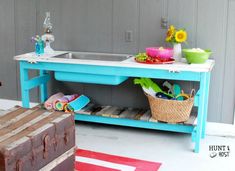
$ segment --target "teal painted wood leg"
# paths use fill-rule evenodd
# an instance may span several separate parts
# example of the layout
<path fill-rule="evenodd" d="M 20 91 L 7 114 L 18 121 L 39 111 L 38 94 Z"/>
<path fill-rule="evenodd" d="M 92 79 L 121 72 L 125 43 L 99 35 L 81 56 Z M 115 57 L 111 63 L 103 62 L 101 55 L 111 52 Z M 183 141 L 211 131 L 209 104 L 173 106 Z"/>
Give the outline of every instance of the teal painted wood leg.
<path fill-rule="evenodd" d="M 48 97 L 47 88 L 47 83 L 42 83 L 40 86 L 40 101 L 41 103 L 45 102 Z M 44 76 L 47 75 L 47 72 L 43 70 L 40 70 L 39 72 L 40 76 Z"/>
<path fill-rule="evenodd" d="M 24 66 L 24 63 L 22 62 L 20 62 L 20 78 L 21 88 L 21 92 L 22 106 L 26 108 L 29 108 L 30 106 L 30 97 L 29 90 L 26 85 L 26 83 L 28 80 L 28 68 L 27 70 Z"/>
<path fill-rule="evenodd" d="M 208 113 L 208 108 L 209 94 L 210 78 L 210 73 L 206 73 L 206 84 L 205 82 L 206 89 L 204 95 L 205 93 L 205 98 L 204 109 L 203 122 L 202 133 L 201 138 L 205 139 L 203 138 L 205 138 L 206 130 L 207 117 Z"/>
<path fill-rule="evenodd" d="M 204 107 L 205 107 L 204 103 L 205 105 L 206 92 L 207 88 L 206 87 L 206 81 L 207 81 L 206 77 L 206 73 L 201 73 L 200 88 L 199 107 L 198 105 L 198 115 L 197 119 L 196 134 L 194 135 L 195 137 L 195 146 L 194 150 L 197 154 L 199 152 L 200 148 L 200 143 L 202 134 L 202 130 L 204 119 L 203 114 L 204 116 L 204 110 L 205 112 Z"/>
<path fill-rule="evenodd" d="M 195 142 L 196 140 L 196 127 L 195 127 L 192 132 L 191 134 L 192 142 Z"/>

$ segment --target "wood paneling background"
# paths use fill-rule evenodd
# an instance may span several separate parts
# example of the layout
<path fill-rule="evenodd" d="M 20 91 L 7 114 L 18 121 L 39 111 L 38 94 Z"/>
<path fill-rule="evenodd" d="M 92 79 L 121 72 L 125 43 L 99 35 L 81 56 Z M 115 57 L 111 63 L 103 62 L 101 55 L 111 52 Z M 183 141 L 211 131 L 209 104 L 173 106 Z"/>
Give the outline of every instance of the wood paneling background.
<path fill-rule="evenodd" d="M 15 16 L 14 20 L 15 28 L 15 54 L 18 55 L 32 51 L 33 47 L 33 45 L 30 40 L 32 36 L 36 35 L 36 1 L 34 0 L 15 0 L 14 4 L 14 10 Z M 38 99 L 38 90 L 35 88 L 30 91 L 31 99 L 33 101 L 37 101 Z M 17 80 L 17 85 L 18 85 L 17 89 L 18 97 L 20 97 L 20 91 L 19 76 L 18 72 L 19 70 L 19 66 L 17 62 L 17 76 L 16 74 Z M 30 71 L 29 74 L 30 77 L 37 75 L 37 71 Z M 12 57 L 10 57 L 9 60 L 12 60 Z"/>
<path fill-rule="evenodd" d="M 1 0 L 0 3 L 0 56 L 0 79 L 2 83 L 2 86 L 0 90 L 0 98 L 8 98 L 12 99 L 16 98 L 17 94 L 16 69 L 16 62 L 12 60 L 13 55 L 14 57 L 15 51 L 15 34 L 14 13 L 14 0 Z"/>
<path fill-rule="evenodd" d="M 209 106 L 209 113 L 208 120 L 216 122 L 232 123 L 235 99 L 235 63 L 234 65 L 235 53 L 234 47 L 235 41 L 235 0 L 65 0 L 2 0 L 0 3 L 0 22 L 5 24 L 0 24 L 0 55 L 1 59 L 0 64 L 0 79 L 5 85 L 0 91 L 0 97 L 14 99 L 20 96 L 19 89 L 17 85 L 18 75 L 16 68 L 16 64 L 12 59 L 12 55 L 26 52 L 32 49 L 30 42 L 28 40 L 33 34 L 42 34 L 42 25 L 46 10 L 50 11 L 52 16 L 52 21 L 54 25 L 54 33 L 56 40 L 53 45 L 55 49 L 64 50 L 102 52 L 125 53 L 135 54 L 143 50 L 148 46 L 158 46 L 164 44 L 164 35 L 166 30 L 161 28 L 161 17 L 168 18 L 169 23 L 185 28 L 189 32 L 188 44 L 183 47 L 191 47 L 210 48 L 214 52 L 212 58 L 216 59 L 216 65 L 212 73 Z M 59 82 L 54 80 L 50 83 L 50 93 L 62 90 L 66 93 L 80 92 L 89 95 L 95 102 L 103 104 L 112 104 L 122 106 L 146 106 L 147 102 L 141 90 L 138 86 L 134 86 L 131 78 L 130 80 L 118 86 L 93 85 L 72 83 Z M 125 31 L 130 31 L 133 33 L 132 42 L 125 42 Z M 199 86 L 195 83 L 184 83 L 180 82 L 184 88 L 190 89 Z M 37 99 L 37 90 L 33 91 L 33 100 Z"/>

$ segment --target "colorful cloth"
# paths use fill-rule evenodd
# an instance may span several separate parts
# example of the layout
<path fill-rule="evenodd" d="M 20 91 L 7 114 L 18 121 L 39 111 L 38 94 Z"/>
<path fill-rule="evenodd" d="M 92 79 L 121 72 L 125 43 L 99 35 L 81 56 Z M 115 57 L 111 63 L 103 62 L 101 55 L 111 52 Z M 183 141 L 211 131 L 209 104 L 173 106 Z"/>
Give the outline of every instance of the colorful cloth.
<path fill-rule="evenodd" d="M 61 111 L 65 111 L 65 108 L 68 103 L 74 100 L 79 97 L 79 94 L 74 94 L 72 95 L 66 95 L 61 98 L 60 98 L 55 101 L 55 105 L 54 109 L 57 110 Z"/>
<path fill-rule="evenodd" d="M 56 101 L 56 100 L 61 98 L 65 95 L 64 94 L 60 92 L 58 93 L 57 93 L 53 95 L 44 103 L 44 107 L 48 110 L 52 110 L 54 107 L 54 101 Z"/>

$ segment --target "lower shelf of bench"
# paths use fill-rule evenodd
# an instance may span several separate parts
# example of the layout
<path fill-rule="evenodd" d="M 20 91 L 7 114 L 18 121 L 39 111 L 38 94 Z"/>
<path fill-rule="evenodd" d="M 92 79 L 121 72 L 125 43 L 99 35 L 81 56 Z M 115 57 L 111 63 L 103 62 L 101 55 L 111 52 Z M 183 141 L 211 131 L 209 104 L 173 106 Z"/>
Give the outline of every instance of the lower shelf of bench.
<path fill-rule="evenodd" d="M 195 127 L 195 125 L 177 124 L 171 124 L 159 122 L 154 122 L 138 120 L 122 118 L 116 118 L 108 117 L 93 115 L 79 114 L 75 114 L 75 120 L 78 121 L 82 121 L 107 124 L 115 125 L 132 127 L 159 130 L 169 131 L 176 132 L 188 133 L 192 133 Z"/>

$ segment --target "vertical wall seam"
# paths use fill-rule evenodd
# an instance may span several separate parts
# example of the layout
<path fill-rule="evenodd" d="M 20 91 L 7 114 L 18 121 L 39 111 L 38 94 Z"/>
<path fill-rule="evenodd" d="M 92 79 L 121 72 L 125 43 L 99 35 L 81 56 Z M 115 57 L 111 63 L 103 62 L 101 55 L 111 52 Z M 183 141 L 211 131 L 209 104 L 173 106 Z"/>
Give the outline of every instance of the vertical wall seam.
<path fill-rule="evenodd" d="M 34 0 L 35 7 L 34 5 L 35 11 L 35 31 L 34 29 L 35 32 L 35 36 L 38 32 L 39 34 L 39 28 L 38 27 L 39 21 L 38 20 L 38 16 L 41 16 L 38 14 L 39 8 L 38 10 L 40 3 L 40 1 L 38 0 Z M 39 90 L 39 86 L 36 90 L 37 96 L 37 98 L 35 98 L 39 101 L 37 102 L 40 102 L 40 95 L 41 97 Z M 37 71 L 37 74 L 39 74 L 39 71 Z"/>
<path fill-rule="evenodd" d="M 199 1 L 198 3 L 199 0 L 196 0 L 194 1 L 195 5 L 194 3 L 195 8 L 194 6 L 195 10 L 194 8 L 195 12 L 195 15 L 194 13 L 195 17 L 195 19 L 194 23 L 195 21 L 194 26 L 194 40 L 193 44 L 197 49 L 198 45 L 197 39 L 198 31 L 198 19 L 199 11 L 198 13 L 199 8 L 198 10 L 198 5 Z M 196 83 L 194 81 L 192 84 L 193 89 L 197 88 L 196 87 Z"/>
<path fill-rule="evenodd" d="M 169 19 L 169 0 L 163 0 L 164 4 L 165 2 L 165 6 L 166 10 L 165 8 L 166 12 L 165 13 L 168 20 L 168 25 L 170 20 Z"/>
<path fill-rule="evenodd" d="M 170 20 L 169 15 L 170 17 L 169 12 L 169 0 L 166 0 L 166 14 L 167 15 L 168 23 L 169 25 Z M 166 41 L 164 41 L 166 46 L 167 46 L 167 45 Z M 164 1 L 165 1 L 165 0 L 162 0 Z"/>
<path fill-rule="evenodd" d="M 114 54 L 114 0 L 112 0 L 112 21 L 111 22 L 112 26 L 111 29 L 112 27 L 111 34 L 112 34 L 111 38 L 112 40 L 111 41 L 112 45 L 111 43 L 112 51 Z"/>
<path fill-rule="evenodd" d="M 111 26 L 112 30 L 111 33 L 112 35 L 111 37 L 112 41 L 111 39 L 112 44 L 111 45 L 112 49 L 112 53 L 114 53 L 114 0 L 112 0 L 112 22 L 111 20 L 112 28 Z M 111 91 L 111 97 L 110 102 L 111 100 L 111 105 L 113 105 L 113 87 L 110 87 Z"/>
<path fill-rule="evenodd" d="M 199 6 L 198 2 L 199 4 L 199 0 L 194 0 L 196 1 L 195 4 L 195 13 L 196 11 L 195 18 L 195 29 L 194 27 L 195 31 L 194 40 L 195 41 L 194 44 L 196 48 L 198 45 L 198 41 L 197 37 L 198 33 L 198 19 L 199 11 L 198 4 Z"/>
<path fill-rule="evenodd" d="M 137 45 L 137 50 L 139 54 L 140 50 L 140 38 L 141 30 L 140 26 L 141 18 L 141 6 L 140 8 L 141 4 L 140 6 L 141 2 L 140 1 L 142 0 L 138 0 L 138 24 L 137 22 L 138 26 L 137 24 L 138 28 L 138 32 Z"/>
<path fill-rule="evenodd" d="M 140 29 L 141 15 L 141 6 L 140 8 L 141 4 L 140 6 L 141 1 L 140 3 L 141 0 L 138 0 L 138 18 L 137 23 L 138 21 L 137 25 L 138 23 L 137 27 L 138 25 L 138 38 L 137 42 L 138 40 L 137 49 L 137 53 L 140 52 L 140 36 L 141 30 Z"/>
<path fill-rule="evenodd" d="M 14 9 L 13 13 L 13 17 L 14 31 L 14 55 L 16 55 L 17 48 L 16 47 L 16 38 L 17 40 L 16 32 L 17 28 L 16 27 L 16 11 L 15 13 L 16 9 L 16 0 L 13 0 L 13 9 Z M 15 70 L 16 74 L 15 72 L 16 78 L 15 77 L 16 81 L 16 99 L 20 99 L 19 85 L 20 87 L 21 85 L 19 83 L 18 69 L 19 70 L 18 64 L 19 63 L 15 62 L 16 72 Z"/>
<path fill-rule="evenodd" d="M 168 21 L 167 25 L 169 25 L 169 13 L 168 15 L 169 9 L 169 5 L 168 0 L 162 0 L 163 10 L 163 16 L 166 17 L 167 21 Z M 162 40 L 161 41 L 163 42 L 164 46 L 167 46 L 167 44 L 165 40 L 165 34 L 162 34 Z"/>
<path fill-rule="evenodd" d="M 38 31 L 38 18 L 39 14 L 37 13 L 39 13 L 39 9 L 38 8 L 40 4 L 40 1 L 39 0 L 35 0 L 35 4 L 36 16 L 35 25 L 36 23 L 35 32 L 36 34 Z"/>
<path fill-rule="evenodd" d="M 220 122 L 223 122 L 223 116 L 222 111 L 223 113 L 224 99 L 223 101 L 224 97 L 224 86 L 225 88 L 224 84 L 226 71 L 227 57 L 227 44 L 228 28 L 229 12 L 229 4 L 230 4 L 229 0 L 225 1 L 227 2 L 227 11 L 226 9 L 223 16 L 223 20 L 224 19 L 226 20 L 223 25 L 223 31 L 225 31 L 225 35 L 223 36 L 225 36 L 224 45 L 224 63 L 223 72 L 223 76 L 222 81 L 223 79 L 222 89 L 222 93 L 221 91 L 222 96 L 222 100 L 219 113 L 220 113 Z"/>

